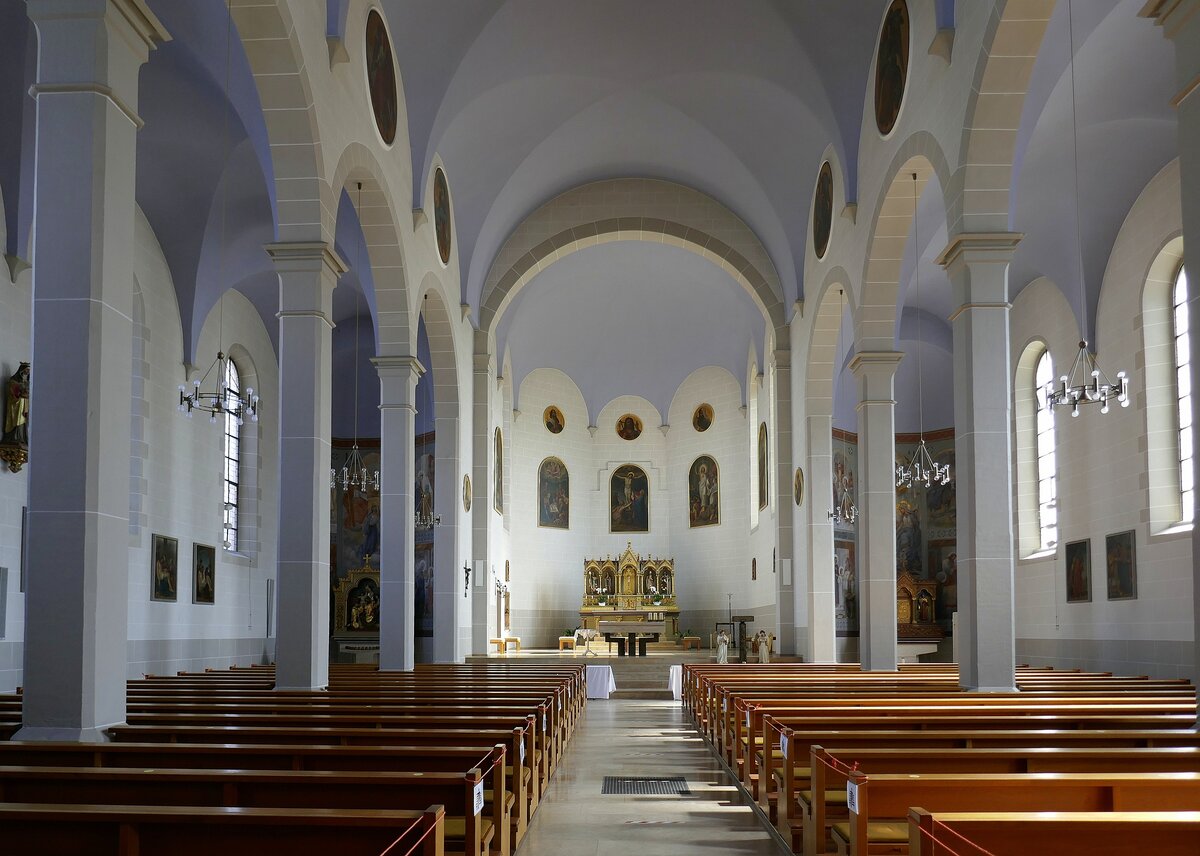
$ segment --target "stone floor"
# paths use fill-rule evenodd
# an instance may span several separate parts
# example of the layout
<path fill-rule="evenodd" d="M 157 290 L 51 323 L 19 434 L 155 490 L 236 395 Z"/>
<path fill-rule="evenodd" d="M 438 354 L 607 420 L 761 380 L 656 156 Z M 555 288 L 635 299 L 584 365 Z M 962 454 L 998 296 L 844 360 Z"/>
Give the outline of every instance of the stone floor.
<path fill-rule="evenodd" d="M 580 724 L 516 856 L 667 856 L 713 853 L 753 856 L 778 856 L 785 853 L 697 733 L 688 724 L 678 702 L 634 700 L 589 701 L 585 718 Z M 604 776 L 685 776 L 692 796 L 634 796 L 600 795 Z"/>

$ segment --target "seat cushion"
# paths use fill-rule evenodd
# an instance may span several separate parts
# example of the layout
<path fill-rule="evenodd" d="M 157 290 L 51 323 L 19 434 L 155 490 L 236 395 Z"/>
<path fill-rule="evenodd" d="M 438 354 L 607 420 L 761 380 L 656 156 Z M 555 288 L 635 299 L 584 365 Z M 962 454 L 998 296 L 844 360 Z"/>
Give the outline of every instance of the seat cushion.
<path fill-rule="evenodd" d="M 842 806 L 847 806 L 847 794 L 845 790 L 834 790 L 826 789 L 825 800 L 827 805 Z M 799 797 L 805 806 L 811 806 L 813 799 L 813 791 L 810 789 L 799 791 Z"/>
<path fill-rule="evenodd" d="M 868 839 L 870 844 L 881 843 L 879 844 L 907 843 L 909 839 L 908 822 L 899 820 L 868 822 Z M 839 822 L 832 825 L 834 835 L 840 837 L 846 842 L 850 842 L 850 824 L 846 822 Z"/>

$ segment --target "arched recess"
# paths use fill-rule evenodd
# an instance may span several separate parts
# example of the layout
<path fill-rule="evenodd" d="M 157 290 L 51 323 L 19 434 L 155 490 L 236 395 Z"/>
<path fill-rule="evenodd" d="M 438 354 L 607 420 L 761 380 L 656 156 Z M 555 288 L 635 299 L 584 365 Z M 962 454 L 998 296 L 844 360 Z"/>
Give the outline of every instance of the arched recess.
<path fill-rule="evenodd" d="M 1013 383 L 1014 405 L 1014 427 L 1016 478 L 1014 488 L 1016 512 L 1018 557 L 1029 558 L 1038 555 L 1041 550 L 1038 489 L 1037 412 L 1035 375 L 1038 362 L 1049 349 L 1047 342 L 1038 336 L 1024 344 L 1016 363 Z M 1062 370 L 1057 360 L 1054 364 L 1056 370 Z"/>
<path fill-rule="evenodd" d="M 931 179 L 937 180 L 944 194 L 950 179 L 948 166 L 942 150 L 932 135 L 924 130 L 911 135 L 898 149 L 886 174 L 885 192 L 880 194 L 873 214 L 858 309 L 855 313 L 855 341 L 861 351 L 890 351 L 894 349 L 898 318 L 897 305 L 903 260 L 913 219 L 913 172 L 917 175 L 916 193 L 920 196 Z"/>
<path fill-rule="evenodd" d="M 1057 0 L 995 0 L 975 64 L 975 69 L 964 121 L 958 168 L 950 184 L 942 184 L 948 191 L 947 219 L 950 237 L 962 233 L 1001 232 L 1009 230 L 1010 195 L 1013 162 L 1025 95 L 1046 29 Z"/>
<path fill-rule="evenodd" d="M 351 142 L 343 151 L 333 175 L 332 185 L 338 198 L 345 191 L 356 210 L 368 254 L 374 292 L 365 296 L 373 317 L 377 356 L 416 354 L 416 324 L 411 323 L 404 256 L 394 208 L 394 195 L 384 183 L 382 166 L 371 151 L 359 142 Z M 358 185 L 361 181 L 361 194 Z"/>
<path fill-rule="evenodd" d="M 479 330 L 493 336 L 499 319 L 521 288 L 552 263 L 584 247 L 615 241 L 644 241 L 667 243 L 695 252 L 723 269 L 754 298 L 768 327 L 782 344 L 789 341 L 779 276 L 760 240 L 735 214 L 707 195 L 671 182 L 648 179 L 617 179 L 586 184 L 550 200 L 527 217 L 504 244 L 492 264 L 484 284 L 479 311 Z M 712 233 L 720 231 L 725 240 Z"/>
<path fill-rule="evenodd" d="M 451 315 L 442 297 L 440 284 L 431 272 L 421 283 L 420 317 L 424 322 L 429 345 L 430 363 L 428 367 L 433 384 L 435 443 L 434 513 L 442 519 L 434 531 L 435 594 L 434 603 L 434 658 L 436 662 L 460 662 L 465 654 L 468 640 L 460 637 L 460 611 L 468 601 L 459 592 L 461 581 L 457 548 L 461 505 L 460 434 L 458 370 Z"/>
<path fill-rule="evenodd" d="M 246 419 L 240 427 L 239 444 L 240 448 L 238 529 L 238 542 L 237 553 L 253 558 L 259 556 L 262 537 L 261 488 L 263 465 L 261 449 L 262 422 Z M 249 350 L 238 341 L 228 346 L 229 357 L 236 367 L 243 393 L 249 389 L 260 390 L 262 386 L 259 370 Z"/>
<path fill-rule="evenodd" d="M 230 0 L 232 16 L 254 77 L 267 128 L 275 186 L 277 239 L 282 242 L 328 240 L 334 233 L 338 198 L 325 183 L 314 97 L 291 11 L 285 0 Z"/>

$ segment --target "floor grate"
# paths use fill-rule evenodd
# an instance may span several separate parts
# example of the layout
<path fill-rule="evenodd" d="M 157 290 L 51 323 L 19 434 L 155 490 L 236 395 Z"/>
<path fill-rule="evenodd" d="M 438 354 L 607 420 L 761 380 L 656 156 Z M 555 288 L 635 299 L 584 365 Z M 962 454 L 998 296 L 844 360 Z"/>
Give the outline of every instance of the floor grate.
<path fill-rule="evenodd" d="M 634 777 L 604 776 L 601 795 L 676 795 L 687 796 L 691 793 L 683 776 L 657 777 Z"/>

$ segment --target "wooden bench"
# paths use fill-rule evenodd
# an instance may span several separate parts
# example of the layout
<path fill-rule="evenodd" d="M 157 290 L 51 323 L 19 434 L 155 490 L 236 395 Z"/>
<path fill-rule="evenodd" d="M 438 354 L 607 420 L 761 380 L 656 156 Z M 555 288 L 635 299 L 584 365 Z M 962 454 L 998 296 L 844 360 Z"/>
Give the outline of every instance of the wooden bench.
<path fill-rule="evenodd" d="M 0 821 L 6 853 L 46 856 L 186 856 L 261 856 L 265 853 L 283 853 L 292 856 L 327 856 L 332 852 L 348 856 L 377 856 L 394 843 L 400 843 L 394 852 L 404 853 L 425 835 L 417 851 L 422 856 L 444 855 L 444 812 L 440 806 L 432 806 L 422 812 L 397 810 L 188 807 L 0 803 Z"/>
<path fill-rule="evenodd" d="M 947 852 L 946 847 L 930 845 L 934 841 L 947 844 L 958 852 L 972 852 L 957 836 L 961 836 L 992 853 L 1052 853 L 1056 856 L 1148 856 L 1195 856 L 1200 835 L 1200 812 L 1022 812 L 932 813 L 920 808 L 911 808 L 908 815 L 909 856 L 938 856 Z"/>

